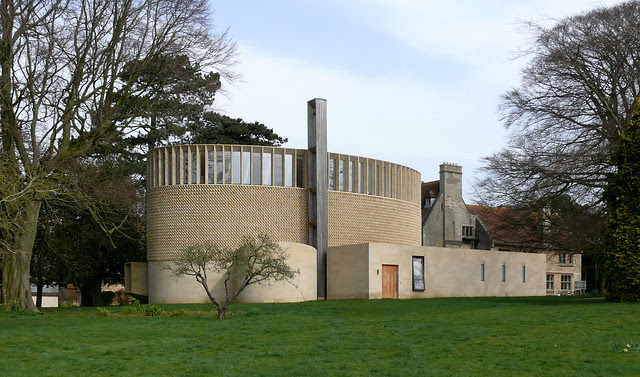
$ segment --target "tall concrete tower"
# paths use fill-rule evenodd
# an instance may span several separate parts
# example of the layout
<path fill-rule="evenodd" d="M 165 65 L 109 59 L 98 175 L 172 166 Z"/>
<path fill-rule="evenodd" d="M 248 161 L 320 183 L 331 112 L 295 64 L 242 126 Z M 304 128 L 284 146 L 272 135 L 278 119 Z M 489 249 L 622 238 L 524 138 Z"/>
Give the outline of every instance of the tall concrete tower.
<path fill-rule="evenodd" d="M 318 299 L 326 299 L 327 285 L 327 260 L 326 256 L 328 244 L 328 167 L 326 100 L 317 98 L 307 102 L 308 118 L 308 148 L 307 159 L 309 166 L 308 186 L 309 190 L 309 203 L 308 207 L 309 219 L 309 244 L 317 249 L 317 269 Z"/>

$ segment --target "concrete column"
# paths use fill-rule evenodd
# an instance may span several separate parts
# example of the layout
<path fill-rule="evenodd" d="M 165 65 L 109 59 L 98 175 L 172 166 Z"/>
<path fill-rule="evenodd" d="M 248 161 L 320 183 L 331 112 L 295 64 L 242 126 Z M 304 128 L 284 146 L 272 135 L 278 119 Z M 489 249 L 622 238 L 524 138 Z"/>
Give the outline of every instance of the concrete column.
<path fill-rule="evenodd" d="M 309 244 L 317 249 L 318 263 L 317 261 L 318 275 L 317 279 L 318 285 L 318 299 L 326 299 L 327 280 L 326 255 L 328 244 L 328 168 L 326 100 L 316 98 L 307 102 L 308 118 L 308 151 L 307 155 L 309 176 L 308 184 L 309 194 Z"/>

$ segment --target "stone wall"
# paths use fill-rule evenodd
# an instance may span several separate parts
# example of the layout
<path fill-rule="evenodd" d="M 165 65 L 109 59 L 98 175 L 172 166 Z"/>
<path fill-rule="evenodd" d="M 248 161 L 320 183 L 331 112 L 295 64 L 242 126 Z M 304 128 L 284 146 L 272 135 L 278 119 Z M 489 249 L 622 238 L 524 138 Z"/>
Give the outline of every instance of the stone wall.
<path fill-rule="evenodd" d="M 284 242 L 279 244 L 288 254 L 287 262 L 293 269 L 297 269 L 301 272 L 290 282 L 265 282 L 265 284 L 254 284 L 247 287 L 237 298 L 237 302 L 292 302 L 312 300 L 317 300 L 317 277 L 316 273 L 317 265 L 316 251 L 312 246 Z M 149 283 L 149 303 L 202 303 L 210 301 L 202 285 L 191 276 L 186 276 L 179 278 L 172 277 L 170 272 L 164 266 L 172 266 L 174 262 L 166 261 L 149 261 L 148 265 Z M 213 294 L 216 299 L 224 299 L 225 293 L 223 276 L 219 273 L 212 271 L 208 271 L 208 282 Z M 237 279 L 231 279 L 230 286 L 233 290 L 238 283 Z"/>
<path fill-rule="evenodd" d="M 547 294 L 562 294 L 573 293 L 576 280 L 581 280 L 582 254 L 572 254 L 570 262 L 569 259 L 569 253 L 548 251 L 546 254 L 546 263 L 547 275 L 553 275 L 553 289 L 547 289 Z M 571 276 L 570 289 L 562 289 L 562 275 L 567 275 Z M 559 254 L 566 254 L 565 263 L 560 263 L 559 258 Z"/>
<path fill-rule="evenodd" d="M 329 247 L 328 252 L 328 299 L 361 298 L 382 298 L 382 265 L 398 265 L 398 291 L 400 299 L 439 297 L 504 296 L 538 296 L 545 295 L 545 256 L 541 254 L 487 251 L 375 243 L 338 247 Z M 425 291 L 414 291 L 412 284 L 412 259 L 415 255 L 424 257 L 424 269 Z M 367 279 L 368 284 L 360 284 L 363 277 Z M 505 269 L 505 278 L 502 282 L 503 264 Z M 482 277 L 482 265 L 484 265 L 484 281 Z M 523 266 L 526 277 L 523 281 Z"/>
<path fill-rule="evenodd" d="M 440 167 L 439 193 L 430 208 L 425 208 L 425 221 L 423 225 L 423 234 L 422 245 L 429 246 L 467 248 L 473 248 L 472 241 L 474 237 L 476 225 L 476 218 L 470 214 L 462 197 L 462 167 L 456 164 L 444 163 Z M 472 233 L 465 234 L 465 229 Z"/>

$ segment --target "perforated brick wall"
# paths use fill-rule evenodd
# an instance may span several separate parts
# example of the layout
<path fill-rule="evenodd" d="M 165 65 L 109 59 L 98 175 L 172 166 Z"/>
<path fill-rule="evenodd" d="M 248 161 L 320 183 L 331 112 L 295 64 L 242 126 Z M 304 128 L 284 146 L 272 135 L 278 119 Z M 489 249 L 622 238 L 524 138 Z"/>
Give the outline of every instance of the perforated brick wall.
<path fill-rule="evenodd" d="M 307 189 L 296 188 L 230 185 L 175 185 L 151 188 L 147 195 L 147 204 L 148 260 L 175 260 L 175 254 L 190 245 L 208 242 L 214 242 L 225 247 L 233 247 L 240 243 L 243 236 L 264 232 L 275 241 L 293 242 L 306 244 L 308 240 Z"/>
<path fill-rule="evenodd" d="M 264 232 L 277 241 L 308 244 L 307 189 L 300 188 L 242 185 L 202 185 L 177 185 L 149 188 L 147 198 L 148 260 L 175 260 L 176 253 L 191 245 L 208 242 L 214 242 L 226 247 L 236 246 L 244 236 Z M 383 242 L 416 245 L 421 244 L 420 211 L 419 205 L 401 200 L 360 194 L 329 191 L 329 246 L 334 246 L 367 242 Z"/>
<path fill-rule="evenodd" d="M 401 200 L 368 195 L 329 191 L 329 247 L 370 242 L 380 242 L 413 245 L 421 245 L 421 217 L 419 205 Z"/>

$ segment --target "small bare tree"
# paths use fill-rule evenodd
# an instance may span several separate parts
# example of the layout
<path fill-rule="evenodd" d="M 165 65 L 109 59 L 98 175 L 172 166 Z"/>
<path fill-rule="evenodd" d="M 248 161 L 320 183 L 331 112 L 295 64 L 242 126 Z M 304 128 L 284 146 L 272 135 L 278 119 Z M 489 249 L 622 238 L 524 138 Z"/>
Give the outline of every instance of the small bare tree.
<path fill-rule="evenodd" d="M 246 287 L 253 284 L 271 281 L 289 281 L 299 274 L 299 269 L 294 270 L 286 262 L 288 256 L 282 248 L 265 234 L 260 234 L 255 237 L 244 237 L 240 246 L 234 249 L 226 249 L 212 243 L 188 247 L 180 255 L 174 266 L 165 266 L 174 277 L 193 276 L 203 287 L 212 303 L 216 306 L 218 313 L 218 319 L 224 319 L 229 306 Z M 209 286 L 207 271 L 214 271 L 222 274 L 225 291 L 224 300 L 214 297 L 213 289 Z"/>

